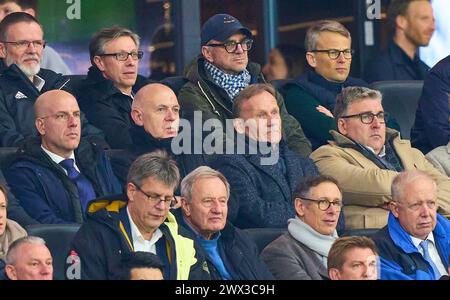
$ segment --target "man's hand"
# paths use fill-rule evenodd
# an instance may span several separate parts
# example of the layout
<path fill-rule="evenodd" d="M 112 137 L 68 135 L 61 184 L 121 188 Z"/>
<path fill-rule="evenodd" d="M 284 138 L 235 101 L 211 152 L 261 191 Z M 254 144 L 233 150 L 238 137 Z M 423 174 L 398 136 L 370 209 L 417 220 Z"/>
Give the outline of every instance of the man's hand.
<path fill-rule="evenodd" d="M 326 108 L 320 105 L 316 107 L 317 110 L 322 113 L 328 116 L 329 117 L 334 118 L 333 114 Z"/>

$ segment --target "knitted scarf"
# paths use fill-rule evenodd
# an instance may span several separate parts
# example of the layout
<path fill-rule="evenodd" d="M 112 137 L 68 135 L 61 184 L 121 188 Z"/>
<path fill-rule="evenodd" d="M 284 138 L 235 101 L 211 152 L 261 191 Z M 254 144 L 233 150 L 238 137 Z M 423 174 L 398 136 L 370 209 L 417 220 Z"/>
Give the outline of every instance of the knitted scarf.
<path fill-rule="evenodd" d="M 218 68 L 207 61 L 205 61 L 205 68 L 211 75 L 215 83 L 220 87 L 225 90 L 232 101 L 233 101 L 236 96 L 251 83 L 251 75 L 246 69 L 238 75 L 234 75 L 228 74 L 224 72 Z"/>
<path fill-rule="evenodd" d="M 305 245 L 316 253 L 319 258 L 323 263 L 326 268 L 327 266 L 327 260 L 329 251 L 333 243 L 338 237 L 336 229 L 331 236 L 327 235 L 323 235 L 319 233 L 307 224 L 302 221 L 297 217 L 294 219 L 288 219 L 288 231 L 296 240 Z"/>
<path fill-rule="evenodd" d="M 7 219 L 6 224 L 5 232 L 1 235 L 0 236 L 0 259 L 3 260 L 5 259 L 8 249 L 12 242 L 27 235 L 26 231 L 17 223 L 14 221 Z"/>

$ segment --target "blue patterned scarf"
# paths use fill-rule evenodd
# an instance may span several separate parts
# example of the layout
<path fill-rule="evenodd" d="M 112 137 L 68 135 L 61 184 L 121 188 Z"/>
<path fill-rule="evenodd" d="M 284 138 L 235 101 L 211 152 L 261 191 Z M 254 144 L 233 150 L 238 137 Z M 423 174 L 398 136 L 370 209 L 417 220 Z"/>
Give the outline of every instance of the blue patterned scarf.
<path fill-rule="evenodd" d="M 211 75 L 215 83 L 226 91 L 232 101 L 233 101 L 236 96 L 244 89 L 250 84 L 251 79 L 251 75 L 246 69 L 239 74 L 240 75 L 235 75 L 227 74 L 207 61 L 205 61 L 205 68 Z"/>

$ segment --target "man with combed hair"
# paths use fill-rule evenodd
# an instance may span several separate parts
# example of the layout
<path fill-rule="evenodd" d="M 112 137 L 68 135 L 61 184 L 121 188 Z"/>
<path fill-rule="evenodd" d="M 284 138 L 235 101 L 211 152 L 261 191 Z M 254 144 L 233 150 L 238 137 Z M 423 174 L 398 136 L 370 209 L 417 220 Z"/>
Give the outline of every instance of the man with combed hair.
<path fill-rule="evenodd" d="M 208 265 L 212 279 L 222 280 L 265 280 L 274 279 L 264 263 L 259 259 L 259 250 L 248 234 L 237 228 L 227 221 L 228 203 L 230 192 L 230 187 L 226 179 L 221 173 L 206 166 L 202 166 L 189 173 L 183 180 L 181 184 L 182 206 L 182 214 L 179 219 L 181 224 L 192 231 L 195 239 L 206 253 Z"/>
<path fill-rule="evenodd" d="M 112 148 L 123 149 L 132 143 L 128 130 L 132 125 L 131 114 L 131 108 L 134 96 L 140 88 L 149 82 L 145 77 L 138 75 L 138 64 L 144 53 L 140 48 L 140 39 L 138 35 L 128 29 L 120 27 L 103 28 L 94 34 L 89 45 L 90 59 L 92 65 L 89 69 L 87 77 L 76 92 L 81 109 L 92 124 L 103 130 L 108 143 Z"/>
<path fill-rule="evenodd" d="M 53 263 L 52 256 L 46 245 L 45 241 L 38 237 L 28 236 L 17 240 L 10 246 L 6 258 L 5 272 L 10 280 L 53 280 Z"/>
<path fill-rule="evenodd" d="M 394 178 L 399 172 L 416 169 L 424 171 L 437 181 L 438 189 L 438 203 L 439 211 L 446 216 L 450 216 L 450 178 L 442 174 L 430 164 L 420 151 L 411 147 L 410 141 L 401 139 L 399 133 L 392 129 L 386 128 L 386 114 L 383 109 L 381 92 L 362 87 L 347 87 L 338 95 L 334 113 L 337 123 L 338 131 L 331 131 L 334 140 L 314 151 L 310 156 L 318 166 L 320 173 L 339 179 L 345 201 L 344 212 L 346 229 L 371 228 L 380 228 L 386 225 L 388 216 L 388 204 L 391 200 L 390 187 Z"/>
<path fill-rule="evenodd" d="M 381 263 L 380 278 L 386 280 L 433 280 L 448 275 L 450 248 L 450 221 L 437 213 L 437 186 L 434 180 L 427 174 L 418 170 L 413 170 L 400 173 L 394 180 L 392 184 L 392 200 L 390 204 L 390 211 L 388 224 L 373 236 L 378 249 Z"/>
<path fill-rule="evenodd" d="M 137 251 L 149 252 L 157 255 L 164 263 L 164 279 L 176 280 L 199 279 L 209 278 L 206 264 L 196 249 L 196 245 L 193 240 L 184 237 L 184 229 L 178 226 L 175 218 L 169 210 L 175 202 L 174 192 L 179 182 L 179 172 L 175 162 L 165 152 L 157 151 L 139 156 L 131 166 L 128 175 L 126 190 L 126 195 L 118 195 L 100 199 L 91 203 L 88 212 L 88 220 L 80 229 L 72 243 L 70 256 L 74 258 L 71 263 L 81 262 L 81 279 L 98 280 L 120 279 L 122 274 L 121 255 Z M 72 264 L 68 264 L 66 273 L 69 279 L 76 279 L 76 274 L 71 274 Z"/>
<path fill-rule="evenodd" d="M 331 280 L 376 280 L 378 276 L 378 263 L 377 250 L 374 242 L 369 238 L 362 236 L 350 236 L 338 238 L 333 244 L 328 255 L 328 275 Z"/>
<path fill-rule="evenodd" d="M 36 17 L 37 7 L 37 0 L 0 0 L 0 22 L 6 16 L 11 13 L 18 12 L 24 12 Z M 69 68 L 58 53 L 50 46 L 46 45 L 43 51 L 42 55 L 41 68 L 48 69 L 66 76 L 72 74 Z"/>
<path fill-rule="evenodd" d="M 71 91 L 70 80 L 50 70 L 41 68 L 42 55 L 45 44 L 43 29 L 39 21 L 28 13 L 18 12 L 7 15 L 0 23 L 0 56 L 7 67 L 0 77 L 0 147 L 17 147 L 23 144 L 25 138 L 38 135 L 34 122 L 35 117 L 33 106 L 37 98 L 42 94 L 51 90 L 62 90 Z M 83 129 L 82 135 L 104 146 L 103 134 L 100 130 L 88 123 L 82 114 Z"/>
<path fill-rule="evenodd" d="M 124 256 L 122 260 L 123 275 L 122 278 L 124 280 L 164 280 L 163 275 L 164 265 L 157 255 L 148 252 L 139 251 L 135 252 L 132 252 Z"/>
<path fill-rule="evenodd" d="M 70 93 L 59 90 L 53 90 L 43 94 L 35 101 L 35 123 L 40 136 L 26 140 L 15 156 L 5 175 L 12 192 L 20 201 L 21 205 L 29 215 L 39 222 L 45 224 L 83 223 L 87 206 L 90 201 L 98 197 L 121 192 L 122 189 L 112 170 L 111 164 L 104 151 L 100 146 L 81 137 L 81 114 L 76 100 Z"/>
<path fill-rule="evenodd" d="M 391 29 L 392 38 L 387 49 L 382 53 L 369 61 L 365 67 L 365 74 L 364 78 L 369 82 L 395 80 L 424 80 L 425 76 L 430 68 L 420 59 L 418 51 L 420 47 L 424 47 L 428 45 L 435 29 L 435 20 L 433 14 L 433 9 L 429 0 L 392 0 L 389 4 L 387 14 Z"/>
<path fill-rule="evenodd" d="M 233 119 L 232 108 L 234 100 L 239 93 L 251 84 L 267 82 L 262 74 L 260 65 L 249 61 L 248 54 L 253 44 L 253 37 L 251 31 L 240 23 L 235 17 L 227 14 L 216 14 L 210 18 L 203 24 L 201 32 L 201 55 L 186 69 L 186 76 L 189 80 L 180 91 L 179 98 L 186 119 L 192 122 L 206 121 L 212 119 L 219 119 L 225 132 L 226 119 Z M 283 124 L 283 131 L 286 140 L 292 150 L 304 156 L 310 155 L 311 145 L 304 135 L 300 125 L 292 116 L 287 113 L 283 98 L 278 92 L 276 98 Z M 195 112 L 201 112 L 203 120 L 194 120 Z"/>

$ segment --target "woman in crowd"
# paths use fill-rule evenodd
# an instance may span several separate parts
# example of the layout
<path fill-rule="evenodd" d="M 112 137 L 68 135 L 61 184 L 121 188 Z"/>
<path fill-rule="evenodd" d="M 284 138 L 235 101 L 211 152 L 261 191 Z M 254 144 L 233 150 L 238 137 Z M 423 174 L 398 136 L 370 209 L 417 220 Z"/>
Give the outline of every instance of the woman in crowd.
<path fill-rule="evenodd" d="M 262 71 L 268 81 L 277 80 L 290 79 L 298 77 L 304 71 L 305 57 L 305 53 L 303 49 L 295 45 L 287 44 L 281 44 L 276 47 L 272 49 L 269 55 L 267 64 L 264 66 Z"/>

